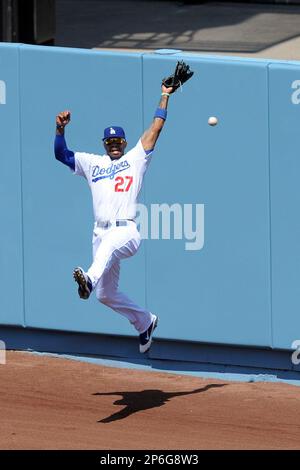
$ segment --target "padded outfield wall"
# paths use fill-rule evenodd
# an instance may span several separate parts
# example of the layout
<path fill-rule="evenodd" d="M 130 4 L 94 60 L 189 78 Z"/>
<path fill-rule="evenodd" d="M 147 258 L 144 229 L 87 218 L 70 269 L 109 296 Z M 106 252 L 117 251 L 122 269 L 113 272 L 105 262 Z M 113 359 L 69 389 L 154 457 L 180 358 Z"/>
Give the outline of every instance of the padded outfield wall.
<path fill-rule="evenodd" d="M 66 131 L 66 139 L 70 149 L 100 153 L 103 128 L 109 125 L 120 125 L 125 128 L 129 147 L 133 146 L 151 121 L 160 96 L 160 79 L 171 72 L 177 60 L 186 59 L 195 73 L 193 79 L 170 99 L 168 118 L 147 173 L 140 201 L 148 214 L 148 236 L 136 256 L 122 263 L 120 287 L 135 300 L 160 316 L 160 324 L 156 335 L 157 339 L 198 344 L 291 350 L 293 342 L 300 338 L 300 217 L 300 162 L 298 144 L 300 109 L 300 63 L 210 56 L 182 53 L 115 53 L 63 48 L 0 44 L 0 70 L 1 170 L 0 174 L 1 206 L 0 282 L 4 293 L 0 299 L 0 324 L 4 326 L 131 337 L 136 335 L 128 322 L 98 302 L 94 296 L 87 303 L 79 300 L 72 277 L 72 270 L 76 265 L 89 266 L 92 253 L 91 243 L 93 220 L 90 192 L 85 181 L 72 175 L 68 169 L 55 160 L 53 153 L 56 114 L 63 109 L 72 110 L 72 120 Z M 173 209 L 170 237 L 155 232 L 153 210 L 163 204 Z M 213 127 L 207 124 L 208 116 L 218 116 L 219 124 Z"/>

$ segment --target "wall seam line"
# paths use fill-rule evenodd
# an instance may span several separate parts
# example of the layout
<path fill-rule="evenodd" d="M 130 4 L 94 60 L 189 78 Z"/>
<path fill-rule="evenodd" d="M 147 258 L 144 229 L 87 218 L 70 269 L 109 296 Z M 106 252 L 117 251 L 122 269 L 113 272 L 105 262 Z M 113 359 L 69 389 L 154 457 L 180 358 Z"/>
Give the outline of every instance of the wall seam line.
<path fill-rule="evenodd" d="M 267 87 L 268 99 L 267 103 L 268 115 L 268 170 L 269 176 L 268 180 L 269 182 L 268 186 L 269 208 L 269 238 L 270 242 L 269 247 L 269 265 L 270 273 L 269 271 L 270 289 L 270 314 L 271 336 L 270 338 L 271 342 L 271 348 L 274 349 L 273 311 L 273 279 L 272 272 L 273 274 L 272 255 L 272 201 L 271 194 L 272 196 L 271 185 L 271 137 L 270 114 L 270 71 L 269 67 L 272 64 L 268 63 L 267 68 Z"/>
<path fill-rule="evenodd" d="M 23 327 L 26 328 L 26 319 L 25 296 L 25 254 L 24 231 L 24 203 L 23 198 L 24 194 L 23 189 L 23 170 L 22 147 L 22 136 L 21 113 L 21 48 L 21 44 L 18 49 L 18 82 L 19 104 L 19 149 L 20 171 L 20 191 L 21 213 L 21 241 L 22 263 L 22 285 L 23 307 Z"/>

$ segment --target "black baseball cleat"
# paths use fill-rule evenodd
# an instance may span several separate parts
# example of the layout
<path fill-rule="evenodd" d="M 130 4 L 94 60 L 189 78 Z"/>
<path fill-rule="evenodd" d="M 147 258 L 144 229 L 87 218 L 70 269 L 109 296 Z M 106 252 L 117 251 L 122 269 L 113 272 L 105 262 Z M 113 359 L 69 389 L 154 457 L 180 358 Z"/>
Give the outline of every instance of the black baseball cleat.
<path fill-rule="evenodd" d="M 143 353 L 148 352 L 151 346 L 153 333 L 158 324 L 158 317 L 154 315 L 154 318 L 148 329 L 146 331 L 139 335 L 140 346 L 139 347 L 140 353 Z"/>
<path fill-rule="evenodd" d="M 85 273 L 81 267 L 77 267 L 73 272 L 73 275 L 74 279 L 78 284 L 78 293 L 81 299 L 88 299 L 92 291 L 92 284 L 89 278 L 86 273 Z"/>

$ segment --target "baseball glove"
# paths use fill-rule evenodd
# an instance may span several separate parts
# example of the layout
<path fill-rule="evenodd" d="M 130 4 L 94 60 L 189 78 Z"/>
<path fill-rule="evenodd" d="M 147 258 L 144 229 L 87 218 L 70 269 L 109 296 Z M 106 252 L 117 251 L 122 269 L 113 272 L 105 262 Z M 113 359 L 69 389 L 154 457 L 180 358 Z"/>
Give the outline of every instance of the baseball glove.
<path fill-rule="evenodd" d="M 191 71 L 189 65 L 182 61 L 181 62 L 177 61 L 176 67 L 174 73 L 168 77 L 167 77 L 162 80 L 162 84 L 167 88 L 172 87 L 173 89 L 172 93 L 174 92 L 188 80 L 191 78 L 194 73 L 195 72 Z"/>

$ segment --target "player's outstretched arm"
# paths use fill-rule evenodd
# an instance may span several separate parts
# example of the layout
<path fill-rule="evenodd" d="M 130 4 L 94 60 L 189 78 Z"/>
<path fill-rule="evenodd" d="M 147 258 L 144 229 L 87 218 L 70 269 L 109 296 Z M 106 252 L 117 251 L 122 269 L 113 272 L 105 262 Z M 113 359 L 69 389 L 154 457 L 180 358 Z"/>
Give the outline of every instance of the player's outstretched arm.
<path fill-rule="evenodd" d="M 75 163 L 74 152 L 69 150 L 66 143 L 64 135 L 65 127 L 70 121 L 71 117 L 70 111 L 66 111 L 59 113 L 56 117 L 56 135 L 54 145 L 54 151 L 56 159 L 68 166 L 73 170 L 75 170 Z"/>
<path fill-rule="evenodd" d="M 156 142 L 165 123 L 167 115 L 168 100 L 170 95 L 173 91 L 173 87 L 165 87 L 163 84 L 161 88 L 162 91 L 160 100 L 159 105 L 155 113 L 153 121 L 150 127 L 144 133 L 141 138 L 142 145 L 145 151 L 153 150 L 155 146 Z"/>

